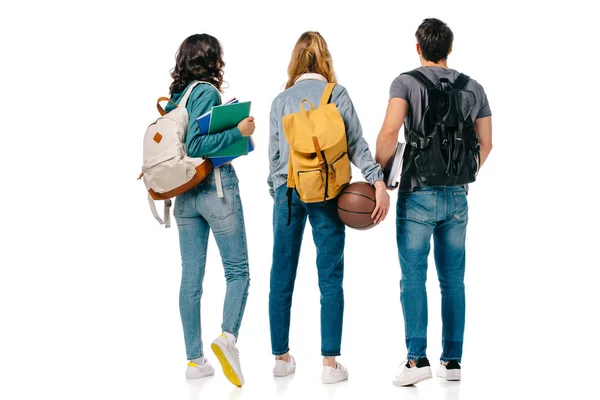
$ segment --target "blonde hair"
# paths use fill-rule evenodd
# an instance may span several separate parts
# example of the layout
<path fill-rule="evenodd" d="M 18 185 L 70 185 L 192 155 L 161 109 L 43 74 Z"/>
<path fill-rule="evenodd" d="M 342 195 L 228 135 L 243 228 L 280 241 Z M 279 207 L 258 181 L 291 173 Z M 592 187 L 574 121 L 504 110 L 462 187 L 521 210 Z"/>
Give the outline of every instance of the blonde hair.
<path fill-rule="evenodd" d="M 288 68 L 288 81 L 286 85 L 286 89 L 291 87 L 300 76 L 305 73 L 317 73 L 325 77 L 329 83 L 336 83 L 336 77 L 333 68 L 333 61 L 326 42 L 319 32 L 309 31 L 302 34 L 295 45 Z"/>

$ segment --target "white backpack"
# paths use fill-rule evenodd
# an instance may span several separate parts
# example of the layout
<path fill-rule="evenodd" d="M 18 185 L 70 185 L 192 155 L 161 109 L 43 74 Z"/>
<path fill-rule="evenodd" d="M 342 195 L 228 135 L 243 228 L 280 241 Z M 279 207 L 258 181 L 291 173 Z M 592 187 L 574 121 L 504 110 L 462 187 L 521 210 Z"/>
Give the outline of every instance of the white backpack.
<path fill-rule="evenodd" d="M 169 98 L 162 97 L 157 100 L 157 108 L 161 116 L 147 128 L 144 138 L 142 173 L 138 179 L 142 178 L 148 191 L 148 199 L 152 213 L 160 224 L 164 224 L 167 229 L 170 225 L 170 215 L 171 199 L 198 185 L 213 169 L 211 161 L 203 158 L 191 158 L 186 154 L 185 141 L 189 118 L 186 106 L 192 91 L 199 84 L 210 84 L 205 82 L 194 82 L 186 92 L 178 105 L 172 102 Z M 165 200 L 164 221 L 159 217 L 154 202 L 156 200 Z M 167 101 L 175 105 L 175 109 L 166 114 L 160 103 L 162 101 Z"/>

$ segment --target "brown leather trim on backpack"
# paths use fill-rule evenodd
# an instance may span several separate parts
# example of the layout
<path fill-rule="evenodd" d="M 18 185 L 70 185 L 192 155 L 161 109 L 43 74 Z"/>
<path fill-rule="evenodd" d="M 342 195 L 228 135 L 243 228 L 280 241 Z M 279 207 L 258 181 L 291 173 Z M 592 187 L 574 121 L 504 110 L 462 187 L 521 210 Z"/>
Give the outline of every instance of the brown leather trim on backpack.
<path fill-rule="evenodd" d="M 326 163 L 323 157 L 321 148 L 320 147 L 318 139 L 316 136 L 313 136 L 313 142 L 316 152 L 317 157 L 319 160 L 319 165 L 322 169 L 326 170 Z"/>
<path fill-rule="evenodd" d="M 203 163 L 196 167 L 196 173 L 192 179 L 186 183 L 170 191 L 163 193 L 157 193 L 150 189 L 148 191 L 151 197 L 155 200 L 166 200 L 179 195 L 191 189 L 203 181 L 213 169 L 212 162 L 209 160 L 205 160 Z"/>
<path fill-rule="evenodd" d="M 329 167 L 322 151 L 317 137 L 313 135 L 313 142 L 316 152 L 317 157 L 319 161 L 320 168 L 324 171 L 325 181 L 325 186 L 324 201 L 326 201 L 328 197 Z"/>
<path fill-rule="evenodd" d="M 157 104 L 156 105 L 159 112 L 161 116 L 167 115 L 166 114 L 166 112 L 160 104 L 161 101 L 167 101 L 173 105 L 176 108 L 179 106 L 173 102 L 170 98 L 166 97 L 161 97 L 157 100 Z"/>

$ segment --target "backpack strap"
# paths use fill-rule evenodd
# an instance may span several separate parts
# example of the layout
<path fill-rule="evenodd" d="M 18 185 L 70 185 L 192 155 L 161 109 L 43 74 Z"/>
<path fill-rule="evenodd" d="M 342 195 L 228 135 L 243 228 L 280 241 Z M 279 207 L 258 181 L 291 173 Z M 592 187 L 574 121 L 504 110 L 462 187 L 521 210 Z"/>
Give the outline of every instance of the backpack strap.
<path fill-rule="evenodd" d="M 220 171 L 220 167 L 218 167 L 214 169 L 215 182 L 217 191 L 217 196 L 218 198 L 222 198 L 224 197 L 222 184 L 222 180 Z"/>
<path fill-rule="evenodd" d="M 197 81 L 190 85 L 190 86 L 179 103 L 180 107 L 181 106 L 186 108 L 187 102 L 193 90 L 200 84 L 208 84 L 207 82 Z"/>
<path fill-rule="evenodd" d="M 422 85 L 427 89 L 433 89 L 435 86 L 435 84 L 421 72 L 417 70 L 411 70 L 413 71 L 406 72 L 401 75 L 405 74 L 410 76 L 414 78 Z"/>
<path fill-rule="evenodd" d="M 172 202 L 168 199 L 164 201 L 164 212 L 163 219 L 160 218 L 157 211 L 155 203 L 153 199 L 149 193 L 148 195 L 148 199 L 151 211 L 154 217 L 161 225 L 164 224 L 166 229 L 170 227 L 170 210 Z"/>
<path fill-rule="evenodd" d="M 165 205 L 164 206 L 164 214 L 165 228 L 169 228 L 170 226 L 170 210 L 172 203 L 173 202 L 169 199 L 164 201 Z"/>
<path fill-rule="evenodd" d="M 324 106 L 328 104 L 332 94 L 334 88 L 336 84 L 334 83 L 328 83 L 325 87 L 323 94 L 320 101 L 319 106 L 320 107 Z"/>
<path fill-rule="evenodd" d="M 186 106 L 189 97 L 194 88 L 200 84 L 208 84 L 214 87 L 215 86 L 207 82 L 195 81 L 186 92 L 179 104 L 184 107 Z M 161 116 L 167 115 L 165 109 L 159 103 L 163 101 L 167 101 L 170 103 L 176 108 L 179 106 L 170 99 L 171 98 L 165 97 L 160 97 L 157 101 L 156 107 L 159 112 Z"/>
<path fill-rule="evenodd" d="M 318 138 L 317 136 L 313 136 L 313 143 L 319 163 L 320 168 L 324 171 L 326 178 L 328 175 L 329 167 L 325 158 L 324 153 L 321 149 Z M 325 184 L 325 188 L 324 201 L 326 201 L 328 196 L 328 184 L 330 180 L 326 179 Z"/>
<path fill-rule="evenodd" d="M 470 77 L 462 73 L 459 74 L 459 75 L 452 85 L 453 89 L 460 90 L 464 89 L 464 88 L 470 79 Z"/>
<path fill-rule="evenodd" d="M 180 106 L 186 107 L 188 101 L 191 94 L 196 87 L 201 84 L 205 84 L 209 85 L 218 90 L 215 86 L 208 82 L 200 81 L 195 81 L 189 88 L 179 103 Z M 217 198 L 223 198 L 224 196 L 222 184 L 222 180 L 219 166 L 214 169 L 215 182 L 217 191 Z"/>

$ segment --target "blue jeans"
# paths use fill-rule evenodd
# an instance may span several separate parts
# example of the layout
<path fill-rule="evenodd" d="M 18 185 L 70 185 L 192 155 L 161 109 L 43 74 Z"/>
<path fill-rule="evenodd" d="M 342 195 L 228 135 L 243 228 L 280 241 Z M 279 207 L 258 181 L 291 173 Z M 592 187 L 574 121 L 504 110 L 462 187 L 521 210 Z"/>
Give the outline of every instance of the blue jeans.
<path fill-rule="evenodd" d="M 442 304 L 442 337 L 443 351 L 441 357 L 442 361 L 461 361 L 465 320 L 465 291 L 464 287 L 466 230 L 468 218 L 467 192 L 462 186 L 435 186 L 422 188 L 412 193 L 399 193 L 397 208 L 397 241 L 402 275 L 400 283 L 401 299 L 405 325 L 405 338 L 408 351 L 408 359 L 415 360 L 426 356 L 428 315 L 428 310 L 426 289 L 427 260 L 430 250 L 430 242 L 433 234 L 434 248 L 434 255 L 441 292 Z"/>
<path fill-rule="evenodd" d="M 273 260 L 270 279 L 269 309 L 272 351 L 274 355 L 281 355 L 289 352 L 290 311 L 303 234 L 307 218 L 310 220 L 314 241 L 317 248 L 317 264 L 321 309 L 321 352 L 323 356 L 340 356 L 344 303 L 344 298 L 342 286 L 344 262 L 345 226 L 341 221 L 337 213 L 336 200 L 319 203 L 304 203 L 299 200 L 296 190 L 293 194 L 291 224 L 287 225 L 288 217 L 287 188 L 285 184 L 276 190 L 273 217 L 274 239 Z"/>
<path fill-rule="evenodd" d="M 217 197 L 214 171 L 201 184 L 179 196 L 175 199 L 174 214 L 178 225 L 182 263 L 182 276 L 179 301 L 180 311 L 183 327 L 187 358 L 191 360 L 203 356 L 201 335 L 200 304 L 202 293 L 202 284 L 205 270 L 207 247 L 210 229 L 212 231 L 221 255 L 226 281 L 226 292 L 223 311 L 222 330 L 237 336 L 245 307 L 249 284 L 248 257 L 243 213 L 236 173 L 231 165 L 220 166 L 224 198 Z"/>

